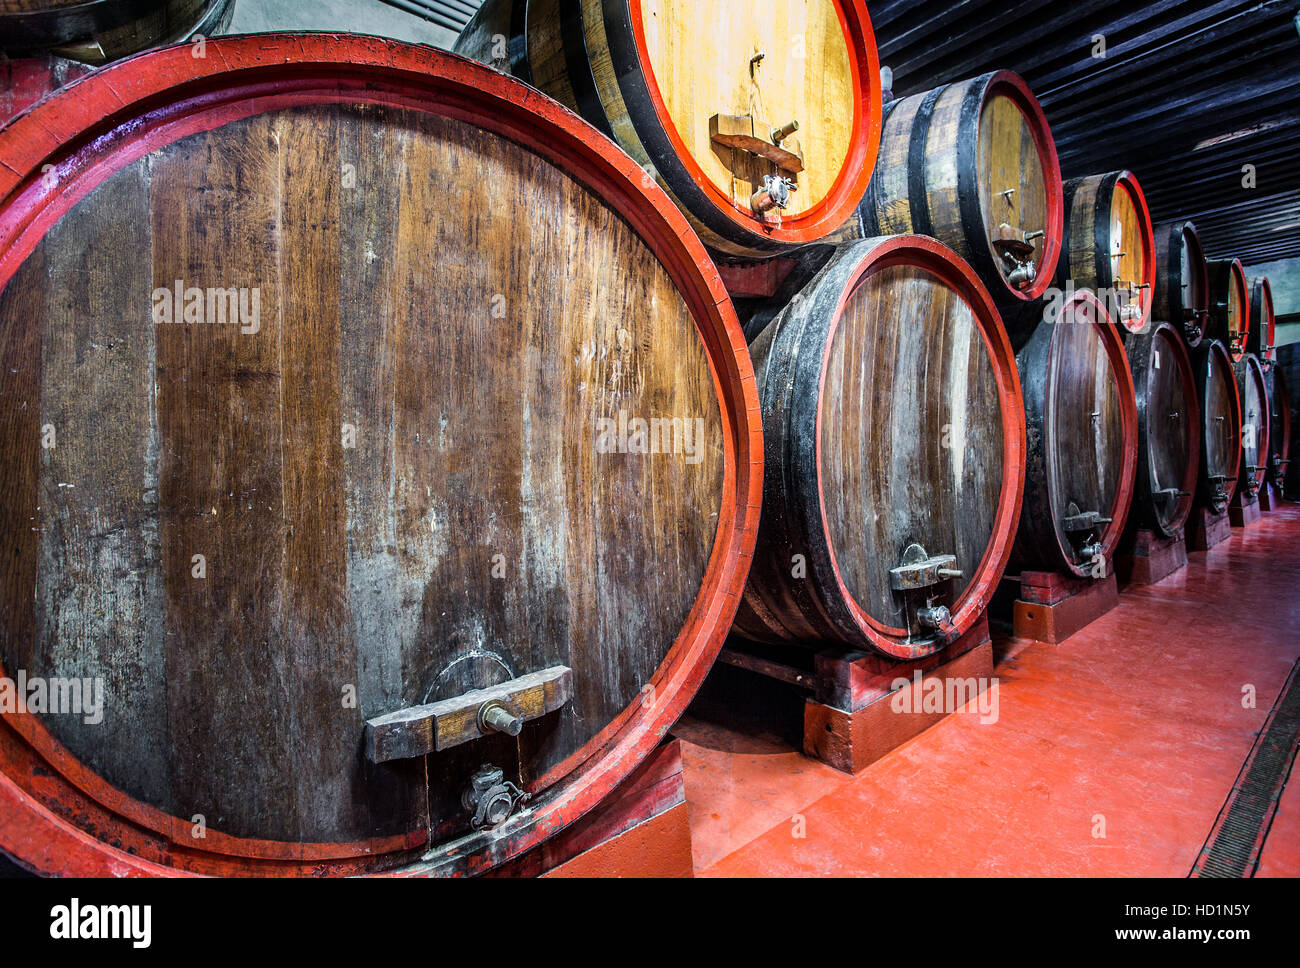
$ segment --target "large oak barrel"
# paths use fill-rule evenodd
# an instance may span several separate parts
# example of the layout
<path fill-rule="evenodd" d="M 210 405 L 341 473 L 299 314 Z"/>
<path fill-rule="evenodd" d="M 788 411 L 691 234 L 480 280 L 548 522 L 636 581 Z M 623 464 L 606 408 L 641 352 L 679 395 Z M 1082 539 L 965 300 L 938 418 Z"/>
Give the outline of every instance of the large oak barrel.
<path fill-rule="evenodd" d="M 1049 306 L 1048 315 L 1016 357 L 1024 395 L 1028 442 L 1025 497 L 1012 559 L 1023 568 L 1063 572 L 1081 577 L 1099 575 L 1122 536 L 1134 493 L 1138 440 L 1135 388 L 1120 329 L 1093 294 L 1081 290 Z"/>
<path fill-rule="evenodd" d="M 1241 411 L 1238 391 L 1230 355 L 1219 340 L 1207 339 L 1193 353 L 1201 411 L 1201 458 L 1198 465 L 1197 502 L 1217 515 L 1227 508 L 1237 488 L 1241 454 Z"/>
<path fill-rule="evenodd" d="M 881 97 L 877 51 L 865 0 L 487 0 L 459 38 L 456 52 L 515 73 L 579 113 L 614 140 L 660 182 L 687 215 L 705 243 L 726 255 L 750 258 L 772 255 L 824 238 L 849 219 L 872 171 L 880 135 Z"/>
<path fill-rule="evenodd" d="M 1202 340 L 1209 313 L 1209 283 L 1207 263 L 1194 223 L 1186 220 L 1161 223 L 1154 230 L 1156 242 L 1156 274 L 1155 293 L 1152 311 L 1153 318 L 1168 321 L 1179 327 L 1190 347 L 1197 347 Z"/>
<path fill-rule="evenodd" d="M 103 681 L 102 718 L 4 713 L 0 727 L 0 848 L 46 872 L 354 873 L 394 867 L 428 852 L 414 873 L 477 871 L 529 848 L 599 803 L 660 741 L 702 680 L 731 624 L 751 557 L 761 494 L 761 434 L 752 362 L 715 268 L 683 217 L 630 159 L 564 108 L 507 76 L 429 48 L 349 35 L 293 34 L 218 38 L 199 59 L 185 45 L 145 54 L 86 76 L 0 130 L 0 468 L 5 499 L 0 510 L 0 663 L 3 675 Z"/>
<path fill-rule="evenodd" d="M 206 38 L 224 31 L 233 17 L 234 0 L 0 0 L 0 49 L 27 54 L 53 51 L 66 57 L 92 64 L 102 64 L 151 48 L 202 36 Z"/>
<path fill-rule="evenodd" d="M 1241 434 L 1240 447 L 1241 454 L 1238 490 L 1246 500 L 1255 497 L 1265 481 L 1268 470 L 1270 419 L 1270 404 L 1264 369 L 1255 354 L 1247 354 L 1233 365 L 1240 405 Z"/>
<path fill-rule="evenodd" d="M 1238 362 L 1245 356 L 1251 316 L 1250 291 L 1241 262 L 1237 259 L 1225 260 L 1208 260 L 1207 265 L 1210 288 L 1210 308 L 1205 335 L 1223 343 L 1233 362 Z"/>
<path fill-rule="evenodd" d="M 1065 218 L 1061 258 L 1057 270 L 1058 286 L 1090 289 L 1103 300 L 1113 318 L 1129 332 L 1142 331 L 1150 317 L 1156 273 L 1156 251 L 1152 225 L 1144 195 L 1134 174 L 1126 170 L 1068 180 L 1064 186 Z"/>
<path fill-rule="evenodd" d="M 1250 321 L 1246 339 L 1246 351 L 1255 355 L 1266 372 L 1273 367 L 1276 361 L 1275 330 L 1276 321 L 1271 286 L 1267 277 L 1262 276 L 1249 279 L 1250 291 Z"/>
<path fill-rule="evenodd" d="M 1172 326 L 1160 321 L 1147 332 L 1130 335 L 1126 347 L 1135 388 L 1138 422 L 1138 460 L 1131 525 L 1167 537 L 1180 535 L 1193 506 L 1200 453 L 1200 408 L 1191 358 L 1182 335 Z"/>
<path fill-rule="evenodd" d="M 903 236 L 853 242 L 842 248 L 752 343 L 762 409 L 767 460 L 762 521 L 754 562 L 737 617 L 736 632 L 755 641 L 871 649 L 898 658 L 914 658 L 934 652 L 966 630 L 983 613 L 1005 565 L 1020 507 L 1024 453 L 1024 420 L 1011 348 L 986 292 L 966 263 L 931 238 Z"/>
<path fill-rule="evenodd" d="M 1045 115 L 1024 81 L 1015 73 L 999 71 L 894 101 L 887 106 L 879 158 L 870 184 L 858 210 L 857 222 L 847 224 L 841 234 L 871 236 L 913 232 L 938 238 L 968 261 L 989 289 L 1017 346 L 1042 317 L 1038 300 L 1052 284 L 1061 252 L 1063 213 L 1061 176 L 1055 147 Z"/>
<path fill-rule="evenodd" d="M 1270 413 L 1268 479 L 1271 484 L 1281 490 L 1286 479 L 1288 469 L 1291 434 L 1291 399 L 1284 371 L 1275 365 L 1267 373 L 1269 409 Z"/>

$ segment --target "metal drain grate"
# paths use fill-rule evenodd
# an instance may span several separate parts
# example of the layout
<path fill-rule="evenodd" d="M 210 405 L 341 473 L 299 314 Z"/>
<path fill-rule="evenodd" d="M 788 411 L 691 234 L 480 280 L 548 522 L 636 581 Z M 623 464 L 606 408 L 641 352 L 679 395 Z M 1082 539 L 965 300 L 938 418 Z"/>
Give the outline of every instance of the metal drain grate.
<path fill-rule="evenodd" d="M 1254 875 L 1262 848 L 1297 752 L 1297 740 L 1300 732 L 1300 662 L 1297 662 L 1255 743 L 1189 876 L 1241 878 Z"/>

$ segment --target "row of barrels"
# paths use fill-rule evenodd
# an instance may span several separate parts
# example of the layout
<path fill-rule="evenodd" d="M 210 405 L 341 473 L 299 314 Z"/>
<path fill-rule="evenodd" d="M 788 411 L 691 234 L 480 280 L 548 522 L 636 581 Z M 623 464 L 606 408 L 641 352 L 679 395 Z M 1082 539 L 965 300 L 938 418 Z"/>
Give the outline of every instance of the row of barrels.
<path fill-rule="evenodd" d="M 730 631 L 758 640 L 872 649 L 902 660 L 933 653 L 971 627 L 1009 566 L 1088 571 L 1113 553 L 1130 508 L 1176 532 L 1191 503 L 1193 453 L 1197 488 L 1214 497 L 1262 458 L 1239 453 L 1235 364 L 1249 366 L 1250 290 L 1219 312 L 1192 226 L 1152 230 L 1136 179 L 1126 172 L 1063 184 L 1045 118 L 1020 78 L 1002 71 L 882 107 L 874 42 L 863 3 L 788 4 L 759 18 L 739 9 L 716 57 L 736 70 L 707 72 L 688 49 L 707 30 L 695 3 L 488 2 L 460 42 L 576 110 L 611 141 L 531 87 L 458 58 L 373 38 L 319 34 L 217 38 L 205 58 L 168 48 L 89 74 L 0 129 L 0 441 L 3 445 L 0 681 L 102 685 L 104 703 L 84 714 L 0 705 L 0 846 L 37 870 L 68 873 L 473 873 L 523 853 L 591 809 L 633 771 L 686 706 Z M 716 266 L 775 254 L 797 258 L 799 285 L 752 316 L 748 341 Z M 1052 293 L 1056 279 L 1089 280 L 1078 292 Z"/>

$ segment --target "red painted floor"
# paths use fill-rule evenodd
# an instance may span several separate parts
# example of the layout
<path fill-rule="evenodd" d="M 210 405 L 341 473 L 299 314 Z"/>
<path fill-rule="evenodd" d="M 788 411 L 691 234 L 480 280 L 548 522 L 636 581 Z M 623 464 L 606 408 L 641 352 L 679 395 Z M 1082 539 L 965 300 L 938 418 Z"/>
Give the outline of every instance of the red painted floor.
<path fill-rule="evenodd" d="M 780 876 L 855 875 L 1185 876 L 1193 865 L 1264 721 L 1300 652 L 1300 506 L 1288 504 L 1208 553 L 1193 553 L 1188 567 L 1155 586 L 1124 589 L 1119 607 L 1057 647 L 997 639 L 997 722 L 984 723 L 970 710 L 952 716 L 851 778 L 802 756 L 776 729 L 758 737 L 688 716 L 679 725 L 697 876 Z M 1260 859 L 1260 876 L 1300 876 L 1300 781 L 1286 789 Z M 1242 698 L 1254 690 L 1253 707 Z"/>

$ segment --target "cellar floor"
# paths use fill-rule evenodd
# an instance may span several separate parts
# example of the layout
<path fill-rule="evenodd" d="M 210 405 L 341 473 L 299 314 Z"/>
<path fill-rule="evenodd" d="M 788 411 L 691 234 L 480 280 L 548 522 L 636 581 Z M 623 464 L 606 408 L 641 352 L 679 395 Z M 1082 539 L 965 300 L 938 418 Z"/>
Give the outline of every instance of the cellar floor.
<path fill-rule="evenodd" d="M 1184 876 L 1191 870 L 1300 651 L 1300 506 L 1287 504 L 1208 553 L 1192 553 L 1187 568 L 1154 586 L 1125 588 L 1118 608 L 1056 647 L 994 636 L 997 721 L 984 723 L 973 706 L 942 721 L 853 778 L 805 757 L 797 750 L 798 702 L 768 705 L 766 714 L 703 718 L 695 706 L 674 731 L 682 741 L 695 870 L 698 876 L 1014 875 L 1023 876 Z M 1286 787 L 1264 845 L 1257 875 L 1300 876 L 1300 784 L 1299 779 Z M 1254 708 L 1242 708 L 1249 686 L 1255 691 Z"/>

